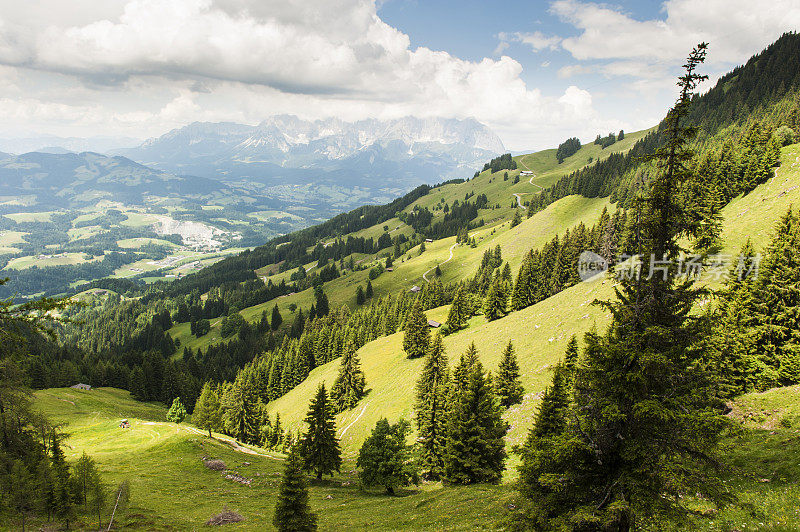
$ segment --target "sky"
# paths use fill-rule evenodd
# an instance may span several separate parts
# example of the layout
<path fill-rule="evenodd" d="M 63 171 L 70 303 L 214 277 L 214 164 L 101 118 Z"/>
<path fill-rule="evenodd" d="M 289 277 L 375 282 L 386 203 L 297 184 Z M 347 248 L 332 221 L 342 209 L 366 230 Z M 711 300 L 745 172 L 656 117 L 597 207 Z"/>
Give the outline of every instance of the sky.
<path fill-rule="evenodd" d="M 8 138 L 48 134 L 74 137 L 121 136 L 145 139 L 196 121 L 230 121 L 254 125 L 270 115 L 289 113 L 308 119 L 335 117 L 350 121 L 368 118 L 425 117 L 474 118 L 492 128 L 511 151 L 551 148 L 572 135 L 589 141 L 602 132 L 645 129 L 660 121 L 676 95 L 675 79 L 688 52 L 700 40 L 711 43 L 704 71 L 714 80 L 761 50 L 785 32 L 800 29 L 799 0 L 623 0 L 601 3 L 581 0 L 525 1 L 427 0 L 53 0 L 0 0 L 0 136 Z"/>

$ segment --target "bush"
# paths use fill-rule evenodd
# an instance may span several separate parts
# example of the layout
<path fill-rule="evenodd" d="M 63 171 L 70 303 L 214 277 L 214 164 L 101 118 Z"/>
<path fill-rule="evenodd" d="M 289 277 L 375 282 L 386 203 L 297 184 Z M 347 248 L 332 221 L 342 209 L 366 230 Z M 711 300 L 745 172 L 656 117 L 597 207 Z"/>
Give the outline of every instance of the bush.
<path fill-rule="evenodd" d="M 797 137 L 795 131 L 787 126 L 780 126 L 773 134 L 783 147 L 794 143 Z"/>

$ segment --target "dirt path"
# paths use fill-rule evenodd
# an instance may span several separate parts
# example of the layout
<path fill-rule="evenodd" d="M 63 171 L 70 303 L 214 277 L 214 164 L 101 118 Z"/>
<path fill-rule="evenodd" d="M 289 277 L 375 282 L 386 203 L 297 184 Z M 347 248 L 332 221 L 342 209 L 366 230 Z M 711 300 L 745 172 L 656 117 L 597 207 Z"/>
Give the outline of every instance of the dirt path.
<path fill-rule="evenodd" d="M 524 210 L 527 210 L 527 208 L 522 204 L 520 195 L 522 194 L 518 193 L 513 193 L 512 195 L 516 198 L 518 205 L 518 206 Z"/>
<path fill-rule="evenodd" d="M 234 440 L 225 438 L 216 435 L 213 439 L 226 443 L 231 446 L 235 450 L 247 454 L 265 457 L 277 460 L 281 460 L 281 458 L 258 452 L 252 449 L 242 446 Z M 202 436 L 206 436 L 208 432 L 189 426 L 183 426 L 184 429 Z"/>
<path fill-rule="evenodd" d="M 454 248 L 458 245 L 458 243 L 454 243 L 449 249 L 449 258 L 436 266 L 440 266 L 448 262 L 453 259 L 453 252 Z M 433 267 L 423 273 L 423 278 L 426 282 L 430 283 L 430 279 L 429 281 L 426 275 L 435 269 L 437 267 Z"/>
<path fill-rule="evenodd" d="M 369 404 L 370 403 L 366 403 L 357 417 L 341 431 L 340 440 L 352 426 L 362 417 L 366 410 Z"/>

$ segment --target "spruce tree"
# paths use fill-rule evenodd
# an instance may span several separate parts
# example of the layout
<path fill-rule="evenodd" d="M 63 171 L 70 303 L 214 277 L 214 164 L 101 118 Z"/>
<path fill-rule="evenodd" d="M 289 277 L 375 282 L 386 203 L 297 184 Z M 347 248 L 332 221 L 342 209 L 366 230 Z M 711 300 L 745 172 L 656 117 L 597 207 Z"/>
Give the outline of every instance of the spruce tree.
<path fill-rule="evenodd" d="M 484 314 L 489 322 L 505 316 L 507 309 L 507 292 L 505 288 L 505 283 L 500 275 L 496 274 L 494 278 L 487 294 L 484 306 Z"/>
<path fill-rule="evenodd" d="M 173 422 L 177 424 L 181 423 L 185 418 L 187 414 L 185 408 L 181 402 L 179 397 L 175 397 L 169 410 L 168 411 L 166 416 L 167 420 Z"/>
<path fill-rule="evenodd" d="M 371 299 L 374 295 L 374 290 L 372 285 L 371 280 L 368 279 L 365 291 L 365 296 L 367 299 Z"/>
<path fill-rule="evenodd" d="M 417 476 L 410 464 L 410 449 L 406 442 L 408 430 L 408 423 L 402 419 L 397 423 L 391 426 L 386 418 L 381 418 L 376 424 L 370 436 L 365 440 L 360 449 L 356 465 L 360 469 L 359 476 L 363 486 L 384 486 L 388 495 L 394 495 L 395 488 L 408 485 Z"/>
<path fill-rule="evenodd" d="M 524 389 L 520 381 L 520 377 L 519 368 L 514 350 L 513 344 L 510 340 L 503 352 L 503 354 L 498 369 L 496 381 L 497 395 L 499 396 L 501 405 L 507 408 L 515 404 L 521 403 L 524 395 Z"/>
<path fill-rule="evenodd" d="M 800 314 L 800 218 L 790 210 L 780 220 L 776 233 L 769 247 L 763 264 L 760 268 L 754 287 L 753 299 L 755 303 L 754 315 L 756 326 L 754 332 L 754 347 L 759 356 L 760 364 L 772 370 L 770 375 L 764 377 L 760 387 L 765 388 L 778 384 L 789 385 L 800 382 L 800 329 L 797 324 Z"/>
<path fill-rule="evenodd" d="M 52 462 L 54 503 L 53 508 L 55 517 L 64 521 L 67 529 L 70 527 L 70 521 L 75 517 L 75 512 L 69 466 L 66 461 L 61 445 L 61 436 L 52 431 L 51 440 L 51 454 Z"/>
<path fill-rule="evenodd" d="M 468 375 L 467 384 L 463 391 L 454 397 L 455 403 L 449 413 L 447 437 L 444 453 L 444 481 L 450 484 L 495 483 L 500 481 L 504 469 L 506 456 L 504 445 L 504 437 L 508 430 L 508 426 L 502 418 L 502 411 L 492 385 L 490 376 L 485 373 L 481 364 L 477 361 L 472 367 Z"/>
<path fill-rule="evenodd" d="M 705 57 L 706 45 L 701 43 L 687 59 L 685 75 L 680 78 L 680 98 L 665 120 L 662 146 L 655 152 L 655 173 L 645 197 L 635 200 L 637 251 L 642 257 L 641 275 L 624 276 L 616 290 L 618 301 L 603 303 L 613 316 L 606 334 L 588 333 L 585 340 L 584 363 L 575 372 L 574 406 L 569 409 L 567 433 L 548 448 L 544 468 L 536 478 L 560 480 L 523 486 L 535 508 L 536 518 L 550 529 L 559 527 L 596 528 L 600 523 L 607 529 L 626 531 L 637 526 L 639 514 L 654 519 L 687 515 L 681 499 L 687 494 L 700 494 L 712 502 L 725 499 L 713 467 L 720 433 L 727 424 L 718 407 L 718 398 L 696 345 L 704 327 L 689 314 L 700 293 L 689 280 L 678 279 L 679 240 L 694 231 L 677 192 L 690 174 L 686 164 L 693 157 L 687 143 L 694 131 L 683 124 L 696 84 L 703 78 L 694 71 Z"/>
<path fill-rule="evenodd" d="M 323 382 L 319 387 L 315 396 L 312 400 L 305 421 L 309 427 L 299 443 L 299 452 L 304 462 L 303 469 L 307 471 L 313 471 L 318 481 L 325 474 L 333 475 L 334 471 L 339 471 L 341 466 L 341 451 L 336 434 L 334 414 Z"/>
<path fill-rule="evenodd" d="M 227 386 L 222 398 L 223 422 L 226 431 L 237 440 L 246 443 L 256 443 L 258 439 L 258 416 L 257 399 L 253 390 L 244 383 L 242 378 L 238 377 L 233 383 Z"/>
<path fill-rule="evenodd" d="M 271 321 L 271 326 L 272 330 L 277 330 L 281 325 L 283 320 L 281 315 L 277 304 L 276 303 L 272 310 Z"/>
<path fill-rule="evenodd" d="M 335 412 L 338 413 L 353 408 L 365 394 L 365 377 L 363 372 L 360 367 L 360 362 L 356 352 L 356 346 L 351 342 L 348 343 L 341 358 L 341 363 L 337 377 L 331 389 L 330 398 Z"/>
<path fill-rule="evenodd" d="M 278 496 L 273 522 L 274 526 L 281 532 L 309 532 L 317 530 L 317 516 L 312 512 L 309 502 L 308 488 L 303 473 L 303 463 L 297 449 L 293 447 L 287 457 Z"/>
<path fill-rule="evenodd" d="M 415 300 L 409 311 L 405 321 L 404 332 L 403 348 L 409 358 L 418 358 L 424 356 L 428 350 L 430 339 L 430 334 L 428 322 L 419 300 Z"/>
<path fill-rule="evenodd" d="M 448 332 L 455 332 L 463 328 L 469 317 L 467 314 L 466 290 L 463 285 L 459 285 L 457 289 L 445 324 Z"/>
<path fill-rule="evenodd" d="M 192 423 L 199 428 L 208 430 L 209 438 L 212 438 L 212 430 L 219 430 L 222 425 L 222 413 L 219 396 L 216 389 L 212 383 L 206 382 L 203 387 L 192 414 Z"/>
<path fill-rule="evenodd" d="M 429 479 L 439 479 L 443 471 L 443 460 L 446 431 L 446 417 L 449 374 L 447 358 L 445 354 L 441 336 L 437 333 L 432 342 L 421 373 L 416 385 L 415 412 L 420 445 L 420 458 L 424 474 Z"/>

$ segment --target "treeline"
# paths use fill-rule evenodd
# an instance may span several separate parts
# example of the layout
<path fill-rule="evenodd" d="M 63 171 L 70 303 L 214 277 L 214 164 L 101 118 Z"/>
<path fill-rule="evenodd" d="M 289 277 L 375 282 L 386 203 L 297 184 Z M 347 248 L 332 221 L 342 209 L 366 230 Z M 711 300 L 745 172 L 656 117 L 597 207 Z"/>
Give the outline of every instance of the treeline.
<path fill-rule="evenodd" d="M 482 171 L 491 170 L 492 174 L 503 170 L 517 170 L 517 163 L 513 159 L 510 153 L 506 153 L 496 158 L 491 159 L 491 161 L 485 164 Z"/>
<path fill-rule="evenodd" d="M 283 270 L 292 269 L 313 261 L 307 250 L 316 247 L 319 242 L 325 239 L 358 231 L 393 218 L 406 207 L 430 191 L 430 185 L 421 185 L 402 197 L 382 206 L 364 206 L 339 215 L 318 225 L 273 239 L 265 245 L 251 250 L 247 250 L 234 257 L 229 257 L 194 274 L 172 282 L 154 283 L 149 289 L 169 298 L 196 291 L 203 293 L 214 287 L 228 281 L 240 283 L 255 278 L 255 270 L 271 264 L 287 263 Z"/>
<path fill-rule="evenodd" d="M 568 139 L 559 145 L 556 153 L 556 157 L 559 164 L 563 163 L 564 159 L 565 159 L 576 153 L 581 147 L 580 141 L 577 137 L 573 137 Z"/>
<path fill-rule="evenodd" d="M 70 292 L 72 283 L 85 279 L 104 277 L 111 275 L 114 271 L 122 266 L 139 260 L 140 256 L 134 252 L 115 252 L 104 255 L 102 260 L 80 264 L 70 265 L 39 267 L 35 265 L 28 268 L 19 270 L 13 269 L 4 269 L 2 275 L 10 279 L 12 284 L 0 286 L 0 298 L 7 298 L 19 293 L 26 294 L 37 294 L 47 296 Z"/>
<path fill-rule="evenodd" d="M 777 386 L 786 386 L 800 383 L 800 340 L 797 317 L 800 312 L 800 212 L 790 209 L 780 220 L 771 241 L 762 254 L 757 252 L 749 241 L 745 244 L 729 269 L 726 285 L 719 295 L 719 302 L 711 318 L 712 330 L 704 346 L 719 371 L 722 395 L 727 398 L 752 391 L 761 391 Z"/>
<path fill-rule="evenodd" d="M 31 347 L 39 350 L 43 346 L 29 346 L 28 339 L 43 345 L 51 352 L 58 352 L 58 347 L 41 335 L 47 326 L 43 319 L 47 312 L 57 312 L 66 308 L 64 303 L 44 300 L 15 306 L 9 301 L 0 302 L 0 366 L 0 466 L 0 514 L 9 519 L 3 523 L 11 528 L 13 519 L 23 531 L 29 518 L 35 516 L 62 523 L 67 530 L 78 519 L 102 527 L 106 509 L 112 496 L 93 459 L 84 453 L 73 464 L 67 461 L 64 450 L 65 434 L 42 414 L 34 410 L 26 376 L 19 364 L 29 359 Z M 123 483 L 118 492 L 121 498 L 127 494 L 127 484 Z"/>
<path fill-rule="evenodd" d="M 607 135 L 608 136 L 602 137 L 599 133 L 593 143 L 597 145 L 600 145 L 602 149 L 604 149 L 612 145 L 618 141 L 624 139 L 624 131 L 622 129 L 617 136 L 612 132 Z"/>

